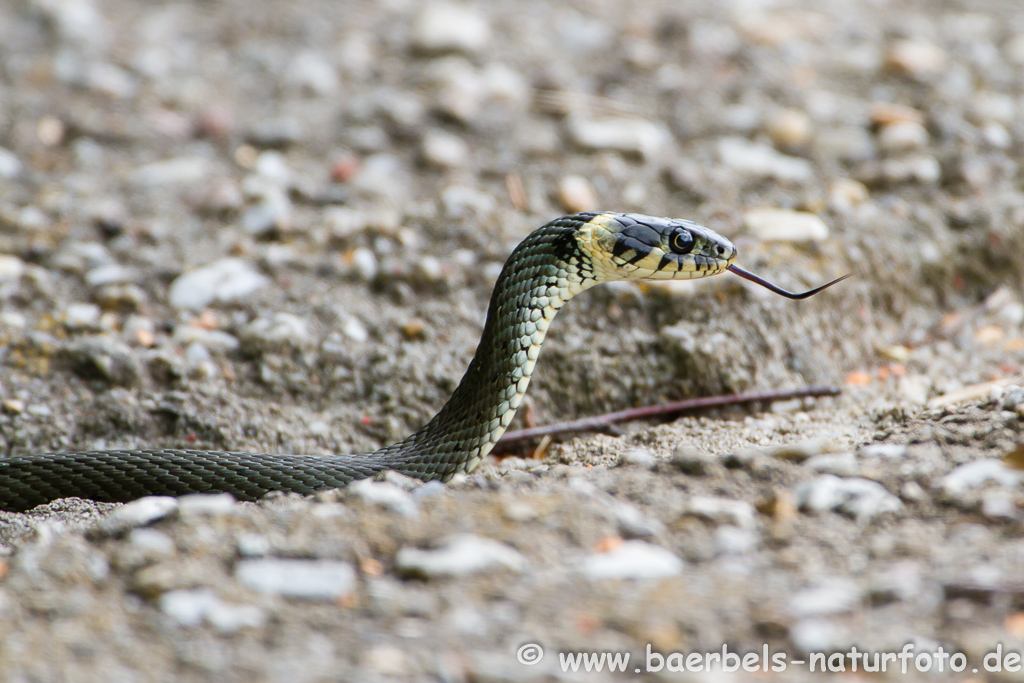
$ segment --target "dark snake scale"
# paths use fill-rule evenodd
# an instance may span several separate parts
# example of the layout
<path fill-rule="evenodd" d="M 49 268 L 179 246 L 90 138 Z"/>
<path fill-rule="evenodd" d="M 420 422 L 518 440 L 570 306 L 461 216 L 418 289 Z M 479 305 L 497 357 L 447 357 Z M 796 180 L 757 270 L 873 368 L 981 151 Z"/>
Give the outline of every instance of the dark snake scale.
<path fill-rule="evenodd" d="M 447 403 L 424 427 L 400 442 L 368 454 L 323 456 L 243 453 L 177 449 L 113 450 L 0 457 L 0 510 L 23 511 L 59 498 L 74 496 L 108 502 L 122 502 L 149 495 L 178 495 L 226 491 L 241 500 L 255 500 L 272 491 L 308 493 L 338 487 L 389 469 L 423 480 L 448 480 L 457 473 L 471 471 L 487 455 L 509 425 L 524 396 L 548 328 L 556 313 L 571 297 L 601 282 L 649 279 L 692 279 L 718 274 L 729 268 L 737 252 L 729 240 L 691 221 L 651 217 L 637 214 L 585 213 L 558 218 L 528 235 L 509 256 L 493 291 L 481 340 L 465 375 Z"/>

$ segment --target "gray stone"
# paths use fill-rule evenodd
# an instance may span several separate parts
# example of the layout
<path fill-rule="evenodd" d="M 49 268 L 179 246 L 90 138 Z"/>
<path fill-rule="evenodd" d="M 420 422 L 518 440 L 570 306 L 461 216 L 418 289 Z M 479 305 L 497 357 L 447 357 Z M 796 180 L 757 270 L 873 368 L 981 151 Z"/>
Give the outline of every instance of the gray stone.
<path fill-rule="evenodd" d="M 686 474 L 703 475 L 710 473 L 716 463 L 715 458 L 712 454 L 684 442 L 676 447 L 670 460 L 671 464 Z"/>
<path fill-rule="evenodd" d="M 325 96 L 334 94 L 340 85 L 337 73 L 334 67 L 315 52 L 305 51 L 295 55 L 288 67 L 287 74 L 288 83 L 302 89 L 311 94 Z"/>
<path fill-rule="evenodd" d="M 210 164 L 208 160 L 202 157 L 180 157 L 147 164 L 136 169 L 131 176 L 130 180 L 135 186 L 157 188 L 169 185 L 181 185 L 198 183 L 206 179 L 210 171 Z"/>
<path fill-rule="evenodd" d="M 0 178 L 5 179 L 13 179 L 21 173 L 22 168 L 22 164 L 19 158 L 12 152 L 6 148 L 0 147 Z"/>
<path fill-rule="evenodd" d="M 1013 411 L 1017 410 L 1019 406 L 1024 405 L 1024 387 L 1017 385 L 1010 385 L 1004 388 L 1002 396 L 1002 409 L 1009 411 Z"/>
<path fill-rule="evenodd" d="M 269 279 L 259 273 L 247 262 L 234 258 L 225 258 L 179 276 L 170 287 L 168 295 L 170 304 L 176 308 L 196 310 L 202 309 L 214 302 L 229 302 L 244 298 L 269 283 Z"/>
<path fill-rule="evenodd" d="M 197 515 L 218 516 L 228 514 L 235 510 L 236 502 L 234 497 L 229 493 L 219 493 L 215 494 L 193 494 L 179 498 L 179 515 Z"/>
<path fill-rule="evenodd" d="M 811 181 L 814 174 L 813 166 L 807 160 L 782 154 L 767 145 L 751 142 L 745 138 L 733 137 L 726 137 L 719 140 L 717 149 L 719 158 L 724 165 L 736 172 L 753 177 L 772 178 L 780 181 L 799 183 Z"/>
<path fill-rule="evenodd" d="M 142 527 L 132 528 L 128 535 L 128 541 L 132 546 L 145 553 L 157 556 L 166 556 L 173 555 L 175 551 L 175 544 L 173 538 L 166 533 L 157 529 Z"/>
<path fill-rule="evenodd" d="M 486 17 L 469 6 L 444 2 L 431 2 L 425 6 L 415 20 L 412 29 L 411 38 L 413 49 L 430 54 L 457 51 L 468 53 L 476 53 L 486 48 L 490 41 L 491 33 Z"/>
<path fill-rule="evenodd" d="M 577 569 L 590 580 L 615 579 L 654 579 L 680 575 L 684 567 L 683 561 L 669 550 L 643 541 L 632 540 L 624 542 L 616 548 L 607 552 L 591 554 L 582 559 Z"/>
<path fill-rule="evenodd" d="M 828 473 L 843 477 L 848 477 L 856 475 L 858 471 L 858 465 L 855 456 L 851 453 L 838 453 L 836 454 L 824 454 L 813 456 L 805 461 L 803 465 L 808 468 L 817 472 Z"/>
<path fill-rule="evenodd" d="M 287 227 L 292 209 L 291 202 L 281 193 L 279 196 L 267 197 L 245 210 L 241 217 L 240 226 L 245 233 L 257 237 L 265 236 L 274 231 Z"/>
<path fill-rule="evenodd" d="M 886 160 L 882 163 L 881 170 L 882 175 L 889 183 L 907 183 L 934 184 L 940 182 L 942 174 L 941 165 L 935 157 L 923 154 Z"/>
<path fill-rule="evenodd" d="M 797 442 L 784 444 L 769 448 L 767 452 L 777 457 L 795 462 L 802 462 L 814 456 L 837 450 L 835 444 L 827 438 L 819 437 Z"/>
<path fill-rule="evenodd" d="M 406 517 L 415 517 L 418 513 L 418 506 L 410 493 L 393 483 L 387 482 L 379 482 L 368 479 L 352 482 L 346 489 L 368 503 L 378 505 Z"/>
<path fill-rule="evenodd" d="M 266 619 L 265 611 L 255 605 L 242 605 L 227 603 L 219 599 L 211 588 L 189 590 L 183 589 L 170 591 L 161 595 L 159 601 L 160 610 L 183 626 L 190 627 L 197 626 L 205 620 L 220 633 L 226 635 L 234 633 L 244 628 L 257 628 L 263 625 Z"/>
<path fill-rule="evenodd" d="M 205 588 L 190 590 L 173 590 L 160 595 L 159 604 L 161 611 L 183 626 L 196 626 L 200 624 L 207 612 L 217 600 L 216 595 L 212 589 Z"/>
<path fill-rule="evenodd" d="M 429 164 L 441 168 L 460 168 L 466 165 L 469 158 L 469 147 L 462 138 L 438 129 L 430 129 L 424 136 L 422 142 L 422 153 L 424 161 Z"/>
<path fill-rule="evenodd" d="M 240 339 L 247 348 L 263 351 L 287 348 L 301 348 L 314 342 L 307 325 L 304 320 L 292 314 L 283 312 L 278 312 L 268 316 L 257 318 L 242 329 L 240 333 Z"/>
<path fill-rule="evenodd" d="M 1016 487 L 1024 478 L 1024 472 L 1020 472 L 1010 468 L 999 459 L 984 459 L 961 465 L 939 480 L 938 485 L 947 496 L 955 498 L 963 494 L 969 490 L 993 483 L 1003 487 Z"/>
<path fill-rule="evenodd" d="M 617 461 L 620 466 L 634 466 L 646 468 L 650 468 L 658 462 L 658 458 L 649 451 L 642 448 L 631 448 L 622 452 L 619 456 Z"/>
<path fill-rule="evenodd" d="M 860 604 L 862 593 L 857 584 L 852 581 L 843 579 L 837 579 L 812 588 L 803 589 L 797 592 L 790 597 L 788 606 L 790 614 L 796 618 L 820 617 L 854 610 Z"/>
<path fill-rule="evenodd" d="M 118 534 L 133 528 L 145 526 L 163 518 L 175 512 L 178 507 L 178 501 L 175 497 L 163 496 L 147 496 L 128 503 L 116 509 L 103 519 L 99 526 L 100 530 L 108 534 Z"/>
<path fill-rule="evenodd" d="M 120 284 L 134 281 L 137 277 L 137 273 L 134 269 L 128 268 L 119 264 L 112 263 L 99 266 L 88 271 L 85 276 L 86 283 L 91 286 L 96 287 L 113 284 Z"/>
<path fill-rule="evenodd" d="M 981 503 L 981 512 L 987 518 L 996 521 L 1010 522 L 1020 520 L 1022 516 L 1015 497 L 1005 490 L 997 490 L 984 493 Z"/>
<path fill-rule="evenodd" d="M 776 241 L 799 242 L 821 241 L 828 238 L 830 232 L 823 220 L 813 213 L 772 208 L 758 208 L 746 212 L 743 217 L 744 226 L 756 238 L 761 241 Z"/>
<path fill-rule="evenodd" d="M 693 496 L 685 503 L 684 514 L 707 520 L 717 524 L 732 524 L 744 528 L 754 527 L 756 514 L 752 505 L 746 501 L 704 496 Z"/>
<path fill-rule="evenodd" d="M 798 484 L 794 492 L 797 503 L 800 509 L 812 512 L 822 512 L 834 510 L 853 516 L 859 523 L 866 523 L 876 516 L 888 512 L 894 512 L 902 509 L 902 502 L 879 483 L 864 478 L 843 478 L 830 474 L 824 474 L 815 478 Z"/>
<path fill-rule="evenodd" d="M 592 119 L 580 117 L 572 117 L 569 121 L 569 132 L 573 142 L 584 149 L 595 150 L 616 151 L 640 156 L 645 159 L 652 159 L 662 154 L 672 143 L 672 136 L 663 124 L 640 119 L 626 118 L 610 118 Z"/>
<path fill-rule="evenodd" d="M 290 117 L 263 119 L 249 132 L 247 139 L 260 148 L 286 148 L 299 142 L 305 137 L 305 131 L 301 122 L 297 119 Z"/>
<path fill-rule="evenodd" d="M 241 560 L 236 567 L 235 576 L 238 581 L 250 589 L 263 593 L 314 600 L 336 599 L 350 594 L 357 588 L 356 571 L 349 563 L 338 561 L 265 558 Z"/>
<path fill-rule="evenodd" d="M 180 324 L 175 327 L 172 336 L 176 344 L 188 346 L 192 344 L 199 344 L 209 351 L 222 353 L 235 350 L 240 346 L 240 342 L 235 336 L 220 330 L 209 330 L 204 328 L 186 324 Z"/>
<path fill-rule="evenodd" d="M 626 503 L 618 503 L 612 507 L 620 535 L 626 538 L 646 538 L 664 533 L 665 527 L 661 521 L 647 516 L 634 506 Z"/>
<path fill-rule="evenodd" d="M 403 574 L 428 578 L 458 577 L 500 570 L 522 571 L 527 566 L 527 559 L 512 547 L 489 538 L 468 534 L 449 537 L 439 549 L 425 550 L 412 547 L 404 547 L 395 555 L 396 568 Z"/>
<path fill-rule="evenodd" d="M 94 304 L 78 303 L 69 305 L 65 310 L 64 317 L 64 324 L 70 330 L 97 330 L 99 327 L 99 321 L 101 313 L 100 307 Z"/>
<path fill-rule="evenodd" d="M 716 529 L 713 538 L 713 543 L 716 555 L 744 555 L 755 551 L 759 543 L 759 535 L 751 529 L 732 526 L 723 526 Z"/>
<path fill-rule="evenodd" d="M 907 445 L 901 444 L 875 443 L 867 445 L 861 448 L 858 453 L 861 457 L 870 458 L 893 459 L 899 459 L 905 457 L 908 450 Z"/>
<path fill-rule="evenodd" d="M 69 360 L 74 371 L 85 379 L 100 379 L 114 385 L 130 386 L 135 384 L 140 380 L 142 373 L 142 365 L 140 360 L 126 344 L 105 335 L 96 335 L 72 342 L 62 347 L 62 352 Z"/>
<path fill-rule="evenodd" d="M 15 256 L 6 254 L 0 254 L 0 283 L 14 282 L 20 279 L 25 270 L 25 264 L 21 259 Z"/>

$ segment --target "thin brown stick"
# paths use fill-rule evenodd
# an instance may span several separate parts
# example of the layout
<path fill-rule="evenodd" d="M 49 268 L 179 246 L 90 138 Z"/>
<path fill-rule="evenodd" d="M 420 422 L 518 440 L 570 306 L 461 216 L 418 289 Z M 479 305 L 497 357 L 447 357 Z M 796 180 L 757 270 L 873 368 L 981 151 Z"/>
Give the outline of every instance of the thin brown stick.
<path fill-rule="evenodd" d="M 518 442 L 544 436 L 576 432 L 588 432 L 605 430 L 615 423 L 643 419 L 691 410 L 722 406 L 813 397 L 835 396 L 841 393 L 841 388 L 830 386 L 813 385 L 791 389 L 733 394 L 729 395 L 696 398 L 624 410 L 581 419 L 544 426 L 506 432 L 496 446 L 505 446 Z"/>

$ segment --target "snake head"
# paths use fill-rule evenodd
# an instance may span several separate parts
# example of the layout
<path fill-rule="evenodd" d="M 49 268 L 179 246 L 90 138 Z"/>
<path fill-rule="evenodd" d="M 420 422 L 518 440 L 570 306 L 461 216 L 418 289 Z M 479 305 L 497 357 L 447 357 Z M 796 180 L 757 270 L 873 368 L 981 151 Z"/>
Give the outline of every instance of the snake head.
<path fill-rule="evenodd" d="M 595 215 L 580 228 L 577 235 L 584 252 L 590 255 L 595 278 L 600 281 L 655 279 L 696 279 L 724 272 L 736 257 L 736 248 L 728 239 L 701 225 L 687 220 L 654 217 L 640 214 L 602 213 Z"/>

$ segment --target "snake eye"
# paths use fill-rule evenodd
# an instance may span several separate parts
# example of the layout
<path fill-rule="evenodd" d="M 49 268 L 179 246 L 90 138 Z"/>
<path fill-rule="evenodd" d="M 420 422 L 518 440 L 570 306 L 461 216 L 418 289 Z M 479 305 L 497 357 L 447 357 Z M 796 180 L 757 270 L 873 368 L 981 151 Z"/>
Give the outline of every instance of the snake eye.
<path fill-rule="evenodd" d="M 678 227 L 670 236 L 670 246 L 673 252 L 681 255 L 690 253 L 693 249 L 695 245 L 695 241 L 693 235 L 688 231 Z"/>

